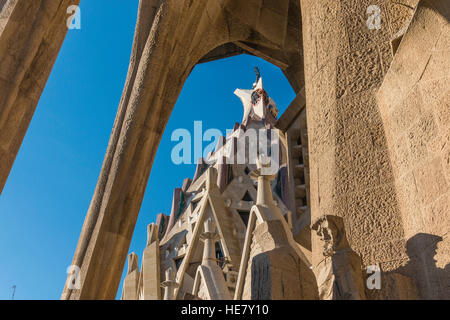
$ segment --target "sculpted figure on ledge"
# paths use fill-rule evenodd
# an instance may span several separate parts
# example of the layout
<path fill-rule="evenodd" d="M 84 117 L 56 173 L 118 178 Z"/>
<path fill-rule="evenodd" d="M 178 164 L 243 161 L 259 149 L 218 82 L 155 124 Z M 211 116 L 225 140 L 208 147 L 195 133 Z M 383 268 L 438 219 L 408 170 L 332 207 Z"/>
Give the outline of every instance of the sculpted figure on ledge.
<path fill-rule="evenodd" d="M 361 258 L 351 249 L 346 237 L 343 219 L 340 217 L 332 215 L 323 215 L 316 220 L 312 225 L 312 229 L 316 232 L 320 242 L 323 247 L 323 259 L 314 267 L 319 289 L 319 298 L 323 300 L 357 300 L 366 299 L 364 286 L 363 273 L 361 265 Z"/>

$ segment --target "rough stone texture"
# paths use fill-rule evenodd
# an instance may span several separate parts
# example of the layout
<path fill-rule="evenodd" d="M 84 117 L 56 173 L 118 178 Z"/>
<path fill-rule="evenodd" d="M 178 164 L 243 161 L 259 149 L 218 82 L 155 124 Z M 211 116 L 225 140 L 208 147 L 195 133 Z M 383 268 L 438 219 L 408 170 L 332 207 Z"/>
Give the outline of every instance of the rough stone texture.
<path fill-rule="evenodd" d="M 78 4 L 80 0 L 38 0 L 34 1 L 22 0 L 2 0 L 0 7 L 0 141 L 0 194 L 3 189 L 40 97 L 67 32 L 66 22 L 69 17 L 66 11 L 69 6 Z"/>
<path fill-rule="evenodd" d="M 231 296 L 222 270 L 219 266 L 217 262 L 215 244 L 220 237 L 216 232 L 216 226 L 212 218 L 209 219 L 204 222 L 204 232 L 202 233 L 201 238 L 204 244 L 204 250 L 202 260 L 202 264 L 198 267 L 194 283 L 194 287 L 192 293 L 193 296 L 205 300 L 230 300 Z"/>
<path fill-rule="evenodd" d="M 399 212 L 404 229 L 408 259 L 407 264 L 400 269 L 404 274 L 414 278 L 421 298 L 434 299 L 450 298 L 449 234 L 450 226 L 450 92 L 448 85 L 450 81 L 450 73 L 448 67 L 450 63 L 450 25 L 450 4 L 446 1 L 432 1 L 422 0 L 419 5 L 410 26 L 404 35 L 388 72 L 378 93 L 378 99 L 386 133 L 395 184 L 399 205 Z"/>
<path fill-rule="evenodd" d="M 376 100 L 376 94 L 388 70 L 394 74 L 397 70 L 391 65 L 392 53 L 390 41 L 413 14 L 413 7 L 394 10 L 399 5 L 389 1 L 323 1 L 301 0 L 303 23 L 306 93 L 310 151 L 311 207 L 312 220 L 325 212 L 342 216 L 347 227 L 349 240 L 352 248 L 361 255 L 365 266 L 373 264 L 387 264 L 384 271 L 391 271 L 402 266 L 407 256 L 405 231 L 401 211 L 401 204 L 394 181 L 394 162 L 390 155 L 389 145 L 379 106 Z M 382 24 L 380 30 L 369 30 L 365 24 L 367 17 L 365 9 L 371 4 L 379 4 L 382 14 Z M 415 137 L 419 130 L 434 130 L 431 124 L 425 120 L 411 136 L 420 151 L 420 143 Z M 424 174 L 423 179 L 427 179 L 434 188 L 442 189 L 437 172 L 432 176 Z M 313 237 L 313 266 L 320 261 L 318 244 Z M 425 44 L 416 42 L 414 54 L 422 48 Z M 391 84 L 385 89 L 389 94 L 395 95 L 394 91 Z M 428 23 L 429 28 L 434 28 L 436 23 Z M 421 196 L 434 192 L 429 190 Z M 411 63 L 412 68 L 418 67 Z M 435 167 L 431 170 L 440 170 Z"/>

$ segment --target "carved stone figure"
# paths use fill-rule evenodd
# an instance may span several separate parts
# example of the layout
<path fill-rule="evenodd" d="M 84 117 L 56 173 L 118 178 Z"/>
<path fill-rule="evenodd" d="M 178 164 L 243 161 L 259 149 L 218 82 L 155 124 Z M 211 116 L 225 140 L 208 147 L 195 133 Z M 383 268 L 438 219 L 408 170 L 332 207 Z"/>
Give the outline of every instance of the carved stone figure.
<path fill-rule="evenodd" d="M 351 249 L 347 240 L 343 220 L 341 217 L 330 215 L 323 215 L 313 223 L 312 229 L 316 231 L 317 235 L 323 246 L 323 259 L 314 267 L 318 284 L 319 294 L 319 298 L 323 300 L 356 300 L 365 299 L 365 290 L 361 262 L 361 258 Z"/>

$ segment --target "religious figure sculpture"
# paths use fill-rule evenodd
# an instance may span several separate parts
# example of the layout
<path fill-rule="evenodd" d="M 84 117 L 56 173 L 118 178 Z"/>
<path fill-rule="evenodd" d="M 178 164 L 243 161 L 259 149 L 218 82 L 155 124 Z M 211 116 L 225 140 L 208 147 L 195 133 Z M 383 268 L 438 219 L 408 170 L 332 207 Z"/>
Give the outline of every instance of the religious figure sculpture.
<path fill-rule="evenodd" d="M 343 220 L 341 217 L 330 215 L 323 215 L 313 223 L 312 228 L 317 234 L 323 246 L 323 259 L 314 267 L 318 284 L 319 296 L 320 300 L 359 300 L 366 299 L 362 268 L 361 259 L 351 248 L 347 240 Z"/>

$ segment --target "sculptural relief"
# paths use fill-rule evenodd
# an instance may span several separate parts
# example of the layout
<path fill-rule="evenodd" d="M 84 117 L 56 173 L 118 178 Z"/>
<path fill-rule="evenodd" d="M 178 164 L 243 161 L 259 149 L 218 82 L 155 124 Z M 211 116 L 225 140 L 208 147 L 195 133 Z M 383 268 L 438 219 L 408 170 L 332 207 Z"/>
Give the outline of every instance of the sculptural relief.
<path fill-rule="evenodd" d="M 325 300 L 358 300 L 365 299 L 364 284 L 360 257 L 351 249 L 347 240 L 343 220 L 341 217 L 330 215 L 324 215 L 317 219 L 312 226 L 312 229 L 316 231 L 317 236 L 322 244 L 323 253 L 323 260 L 317 264 L 315 268 L 317 279 L 320 299 Z"/>

